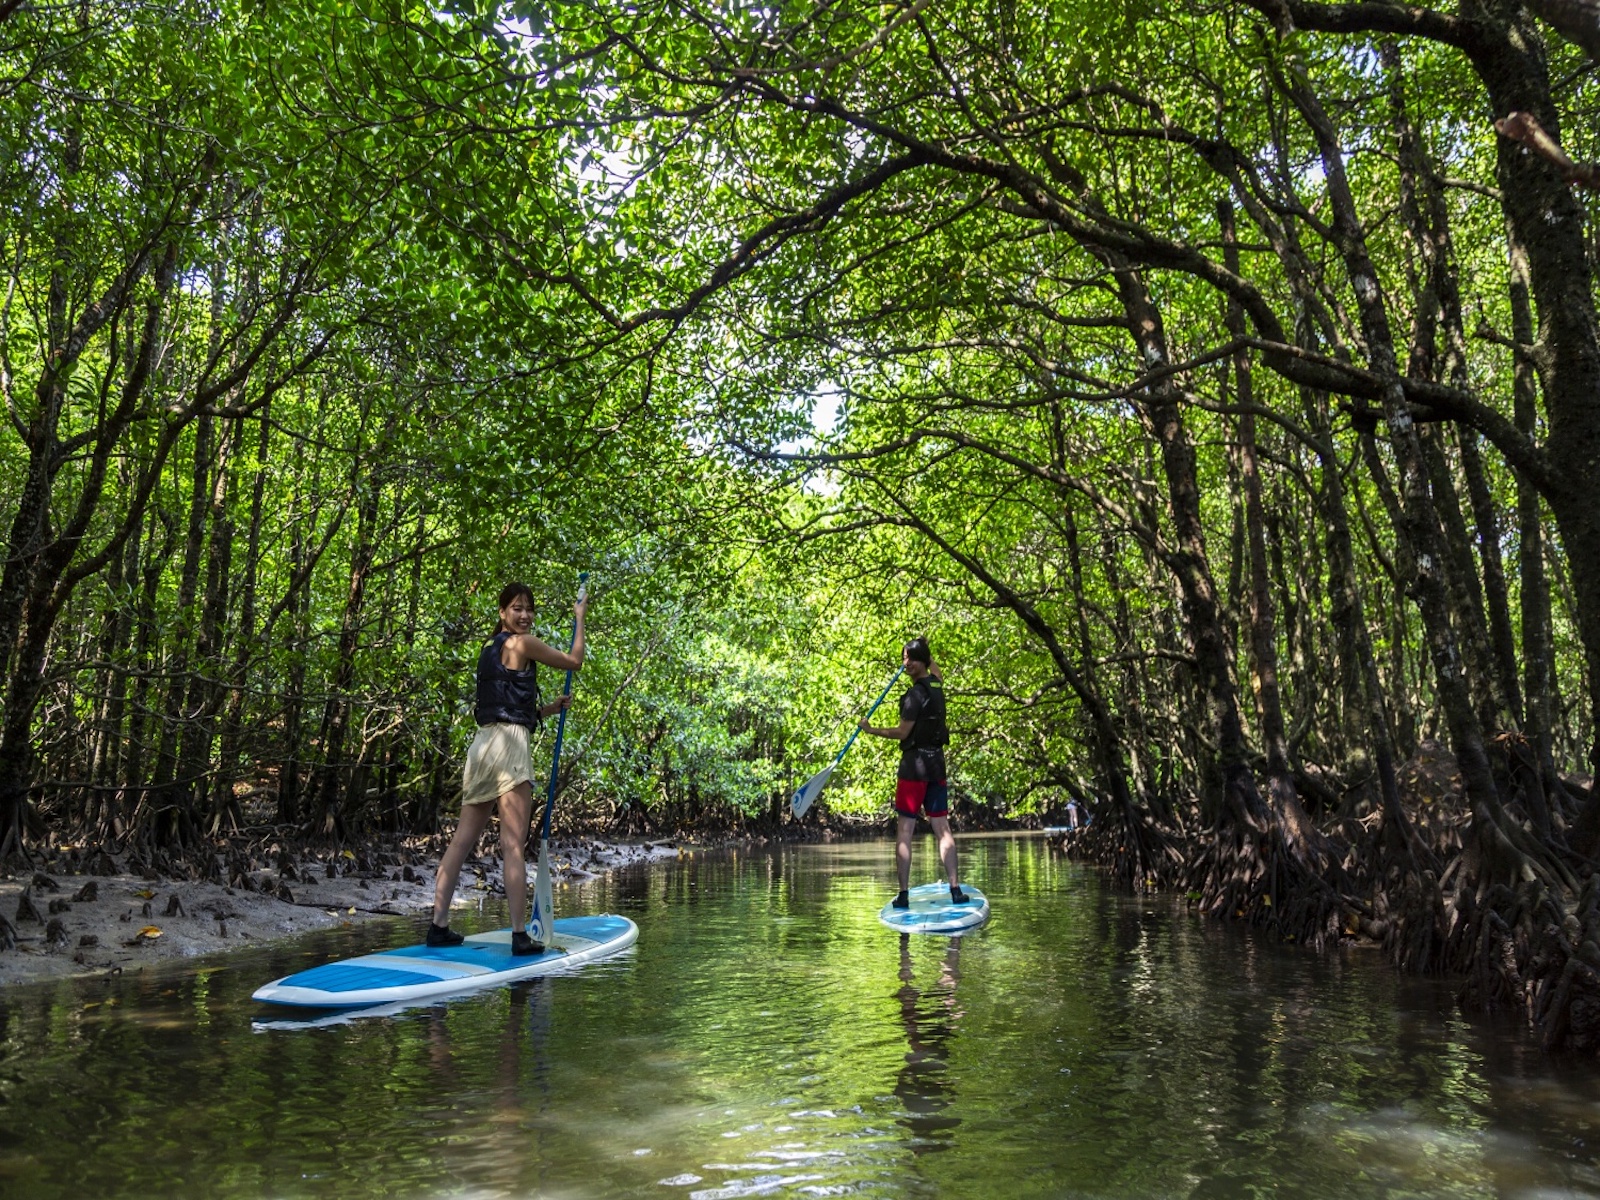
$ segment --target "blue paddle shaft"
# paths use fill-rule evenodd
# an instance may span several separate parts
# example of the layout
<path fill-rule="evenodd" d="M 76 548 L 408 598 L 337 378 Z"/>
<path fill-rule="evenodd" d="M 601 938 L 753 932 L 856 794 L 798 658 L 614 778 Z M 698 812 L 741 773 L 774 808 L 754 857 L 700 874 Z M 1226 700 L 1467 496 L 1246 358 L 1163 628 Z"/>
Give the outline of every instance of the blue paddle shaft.
<path fill-rule="evenodd" d="M 902 663 L 868 711 L 867 716 L 868 721 L 881 705 L 891 689 L 904 671 L 904 664 Z M 861 732 L 859 723 L 843 747 L 837 754 L 829 771 L 838 765 Z M 813 781 L 808 781 L 797 793 L 791 804 L 795 806 L 806 794 L 806 788 Z M 796 816 L 800 816 L 804 809 L 796 810 Z M 809 808 L 809 798 L 803 808 Z"/>
<path fill-rule="evenodd" d="M 867 713 L 866 718 L 868 721 L 883 702 L 889 691 L 904 671 L 903 663 L 880 694 Z M 834 761 L 836 765 L 840 762 L 861 731 L 859 724 Z"/>
<path fill-rule="evenodd" d="M 548 781 L 546 805 L 541 824 L 540 840 L 548 840 L 557 785 L 559 765 L 564 735 L 564 727 L 567 710 L 563 707 L 559 712 L 552 767 Z M 563 695 L 571 696 L 574 670 L 568 669 L 565 674 Z M 578 602 L 582 602 L 586 594 L 587 571 L 579 575 L 580 582 Z M 572 638 L 568 648 L 575 644 L 577 628 L 577 617 L 575 613 L 573 624 Z"/>

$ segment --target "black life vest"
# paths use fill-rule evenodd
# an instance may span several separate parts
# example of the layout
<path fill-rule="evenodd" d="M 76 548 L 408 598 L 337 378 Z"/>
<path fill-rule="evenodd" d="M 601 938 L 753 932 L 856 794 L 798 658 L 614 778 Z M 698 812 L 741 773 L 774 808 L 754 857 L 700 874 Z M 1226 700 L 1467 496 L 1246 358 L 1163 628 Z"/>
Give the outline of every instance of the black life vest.
<path fill-rule="evenodd" d="M 945 747 L 949 742 L 949 734 L 946 719 L 946 704 L 941 681 L 930 676 L 917 681 L 913 686 L 912 691 L 920 689 L 922 701 L 920 715 L 914 724 L 910 737 L 911 744 L 918 749 L 933 749 Z"/>
<path fill-rule="evenodd" d="M 512 635 L 501 630 L 480 650 L 476 675 L 475 720 L 479 726 L 497 723 L 515 724 L 537 729 L 542 724 L 536 662 L 514 672 L 503 665 L 501 654 L 505 640 Z"/>

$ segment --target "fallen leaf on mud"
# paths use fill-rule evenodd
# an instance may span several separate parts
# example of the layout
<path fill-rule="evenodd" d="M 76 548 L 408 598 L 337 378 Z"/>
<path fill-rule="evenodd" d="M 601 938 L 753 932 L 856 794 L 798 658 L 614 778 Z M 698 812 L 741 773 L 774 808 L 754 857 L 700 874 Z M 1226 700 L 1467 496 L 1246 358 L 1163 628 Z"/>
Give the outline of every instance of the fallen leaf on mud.
<path fill-rule="evenodd" d="M 145 900 L 152 899 L 157 893 L 152 889 L 139 889 L 132 894 L 138 897 Z"/>
<path fill-rule="evenodd" d="M 346 859 L 353 861 L 356 856 L 353 851 L 346 849 L 341 852 L 341 856 Z"/>
<path fill-rule="evenodd" d="M 145 938 L 154 939 L 163 935 L 162 928 L 152 925 L 142 927 L 137 936 Z"/>
<path fill-rule="evenodd" d="M 353 914 L 357 911 L 355 906 L 352 906 L 347 909 L 347 914 Z"/>

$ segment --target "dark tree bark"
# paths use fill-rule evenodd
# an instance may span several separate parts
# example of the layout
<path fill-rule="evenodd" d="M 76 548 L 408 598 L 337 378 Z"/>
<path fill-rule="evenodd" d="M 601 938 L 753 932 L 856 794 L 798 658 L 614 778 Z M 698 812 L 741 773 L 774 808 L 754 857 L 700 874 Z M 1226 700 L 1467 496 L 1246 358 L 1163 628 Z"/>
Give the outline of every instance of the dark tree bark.
<path fill-rule="evenodd" d="M 260 410 L 255 469 L 253 473 L 250 510 L 245 553 L 241 569 L 236 637 L 228 678 L 228 692 L 221 729 L 217 785 L 212 806 L 211 824 L 214 829 L 241 819 L 233 794 L 233 785 L 239 779 L 245 704 L 251 664 L 258 652 L 256 607 L 266 480 L 271 446 L 271 409 L 269 403 Z"/>
<path fill-rule="evenodd" d="M 1554 760 L 1553 645 L 1549 588 L 1544 565 L 1544 521 L 1540 493 L 1523 472 L 1515 472 L 1519 543 L 1518 556 L 1521 609 L 1522 655 L 1526 701 L 1526 732 L 1540 770 L 1541 794 L 1535 798 L 1535 817 L 1542 836 L 1551 834 L 1550 798 L 1563 791 Z M 1508 239 L 1511 281 L 1510 294 L 1513 342 L 1520 346 L 1532 345 L 1533 332 L 1526 256 L 1512 235 Z M 1513 401 L 1516 426 L 1532 441 L 1538 434 L 1538 380 L 1533 366 L 1525 354 L 1516 353 L 1513 364 Z"/>
<path fill-rule="evenodd" d="M 1267 556 L 1266 525 L 1256 444 L 1255 399 L 1248 351 L 1241 345 L 1233 357 L 1234 386 L 1240 411 L 1237 419 L 1239 468 L 1244 498 L 1243 510 L 1249 553 L 1248 621 L 1250 654 L 1257 702 L 1261 713 L 1261 738 L 1265 752 L 1269 795 L 1274 809 L 1285 820 L 1297 803 L 1278 679 L 1277 623 Z M 1232 205 L 1224 200 L 1217 208 L 1225 249 L 1225 265 L 1237 275 L 1239 268 L 1239 254 Z M 1230 334 L 1238 341 L 1244 337 L 1244 317 L 1237 304 L 1227 305 L 1226 322 Z"/>
<path fill-rule="evenodd" d="M 1357 297 L 1369 358 L 1375 371 L 1389 382 L 1383 398 L 1390 445 L 1399 464 L 1401 483 L 1396 529 L 1410 547 L 1412 578 L 1408 581 L 1424 618 L 1440 698 L 1469 792 L 1476 803 L 1495 804 L 1498 798 L 1462 670 L 1450 618 L 1450 606 L 1442 570 L 1438 520 L 1420 438 L 1401 387 L 1399 365 L 1379 277 L 1371 259 L 1344 168 L 1344 154 L 1336 132 L 1311 89 L 1298 79 L 1288 82 L 1290 93 L 1316 135 L 1333 210 L 1334 231 Z"/>

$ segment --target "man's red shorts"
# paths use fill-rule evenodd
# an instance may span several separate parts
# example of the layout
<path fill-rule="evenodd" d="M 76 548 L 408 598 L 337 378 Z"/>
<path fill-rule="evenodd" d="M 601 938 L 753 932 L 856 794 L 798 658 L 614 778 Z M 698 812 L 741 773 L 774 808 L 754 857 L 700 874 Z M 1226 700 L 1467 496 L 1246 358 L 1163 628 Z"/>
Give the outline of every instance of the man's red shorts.
<path fill-rule="evenodd" d="M 897 812 L 904 816 L 915 817 L 920 814 L 930 817 L 945 817 L 948 812 L 948 789 L 946 780 L 934 782 L 900 779 L 897 783 L 894 805 Z"/>

